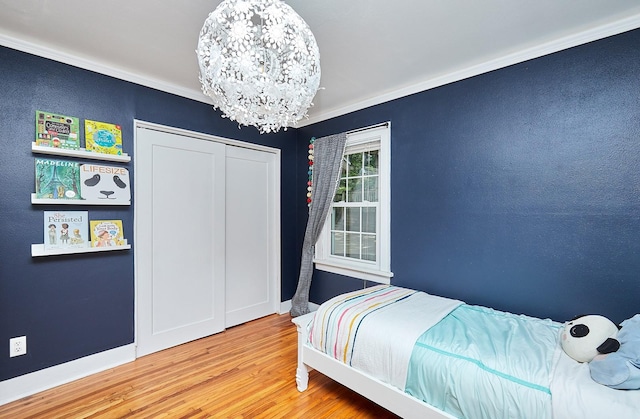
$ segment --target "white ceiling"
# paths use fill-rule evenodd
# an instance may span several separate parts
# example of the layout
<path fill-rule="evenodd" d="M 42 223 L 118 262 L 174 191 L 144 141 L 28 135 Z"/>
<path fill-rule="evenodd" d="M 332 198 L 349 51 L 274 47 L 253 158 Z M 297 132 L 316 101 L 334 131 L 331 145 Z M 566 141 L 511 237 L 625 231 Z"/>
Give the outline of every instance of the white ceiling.
<path fill-rule="evenodd" d="M 299 125 L 305 125 L 525 60 L 640 27 L 640 0 L 286 0 L 308 23 L 320 47 L 322 75 L 321 87 L 309 112 L 310 118 Z M 199 32 L 206 17 L 222 1 L 218 0 L 0 0 L 0 44 L 204 102 L 210 103 L 200 90 L 195 50 Z"/>

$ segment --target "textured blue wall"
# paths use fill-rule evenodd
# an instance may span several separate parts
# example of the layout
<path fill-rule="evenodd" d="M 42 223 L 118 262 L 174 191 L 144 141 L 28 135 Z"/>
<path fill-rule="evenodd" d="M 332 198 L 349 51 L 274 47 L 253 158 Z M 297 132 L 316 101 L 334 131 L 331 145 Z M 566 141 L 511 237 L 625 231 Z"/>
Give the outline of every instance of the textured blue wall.
<path fill-rule="evenodd" d="M 0 134 L 1 225 L 4 239 L 0 242 L 0 343 L 19 335 L 28 335 L 29 354 L 15 358 L 0 357 L 0 381 L 133 342 L 133 251 L 40 258 L 30 258 L 30 244 L 42 242 L 42 211 L 56 207 L 32 206 L 29 197 L 34 188 L 32 142 L 36 108 L 120 123 L 124 127 L 124 151 L 133 156 L 133 118 L 261 144 L 282 149 L 282 300 L 290 299 L 294 293 L 307 208 L 304 203 L 307 141 L 312 135 L 317 137 L 390 120 L 392 124 L 392 257 L 393 283 L 510 311 L 563 320 L 578 313 L 601 313 L 618 322 L 639 311 L 640 289 L 640 31 L 637 30 L 411 96 L 300 129 L 265 136 L 221 118 L 207 105 L 0 47 Z M 312 301 L 320 302 L 336 293 L 363 286 L 359 280 L 316 271 L 312 288 Z M 133 207 L 89 207 L 91 218 L 123 218 L 127 239 L 133 240 Z M 133 162 L 126 165 L 134 174 Z"/>
<path fill-rule="evenodd" d="M 619 323 L 640 310 L 640 30 L 635 30 L 366 109 L 300 129 L 300 137 L 322 136 L 391 120 L 392 158 L 391 252 L 393 283 L 500 309 L 563 321 L 577 314 L 602 314 Z M 316 270 L 311 292 L 312 301 L 321 302 L 337 293 L 363 286 L 360 281 Z"/>
<path fill-rule="evenodd" d="M 31 258 L 30 244 L 43 242 L 43 210 L 59 210 L 59 206 L 30 205 L 30 195 L 34 190 L 34 156 L 31 152 L 31 143 L 35 137 L 35 109 L 122 124 L 124 151 L 133 157 L 133 120 L 137 119 L 279 148 L 282 152 L 282 298 L 288 300 L 294 293 L 299 263 L 299 236 L 296 206 L 301 197 L 296 180 L 298 154 L 295 130 L 260 136 L 255 128 L 238 128 L 236 124 L 222 118 L 208 105 L 9 49 L 0 47 L 0 145 L 0 179 L 2 184 L 0 206 L 2 238 L 0 245 L 0 341 L 5 349 L 10 337 L 27 335 L 28 354 L 10 359 L 4 351 L 0 354 L 0 381 L 134 342 L 134 250 L 92 254 Z M 88 210 L 91 219 L 123 219 L 126 238 L 133 244 L 133 205 L 125 207 L 85 207 L 65 206 L 65 210 Z M 125 165 L 133 178 L 135 169 L 132 162 Z"/>

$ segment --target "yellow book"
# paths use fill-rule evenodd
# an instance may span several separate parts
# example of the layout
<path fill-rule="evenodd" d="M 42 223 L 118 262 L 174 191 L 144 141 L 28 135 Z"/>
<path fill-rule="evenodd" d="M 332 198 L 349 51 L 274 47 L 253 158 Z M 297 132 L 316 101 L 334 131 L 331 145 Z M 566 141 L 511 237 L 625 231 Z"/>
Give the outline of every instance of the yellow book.
<path fill-rule="evenodd" d="M 107 154 L 122 155 L 122 131 L 120 125 L 90 120 L 85 120 L 85 151 Z"/>
<path fill-rule="evenodd" d="M 122 220 L 90 220 L 89 225 L 90 229 L 91 247 L 100 247 L 121 246 L 125 244 L 125 242 L 122 224 Z"/>

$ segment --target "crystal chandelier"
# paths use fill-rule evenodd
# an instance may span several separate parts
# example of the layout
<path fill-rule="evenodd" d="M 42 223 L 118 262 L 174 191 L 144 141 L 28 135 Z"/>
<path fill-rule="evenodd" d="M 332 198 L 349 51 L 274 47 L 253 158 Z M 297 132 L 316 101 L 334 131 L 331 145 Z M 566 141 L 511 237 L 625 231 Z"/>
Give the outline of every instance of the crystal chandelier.
<path fill-rule="evenodd" d="M 200 33 L 197 50 L 202 91 L 213 100 L 214 108 L 220 109 L 224 116 L 243 125 L 255 125 L 261 133 L 276 132 L 281 128 L 291 126 L 307 115 L 307 111 L 318 89 L 321 75 L 318 46 L 308 25 L 292 8 L 280 0 L 224 0 L 207 18 Z"/>

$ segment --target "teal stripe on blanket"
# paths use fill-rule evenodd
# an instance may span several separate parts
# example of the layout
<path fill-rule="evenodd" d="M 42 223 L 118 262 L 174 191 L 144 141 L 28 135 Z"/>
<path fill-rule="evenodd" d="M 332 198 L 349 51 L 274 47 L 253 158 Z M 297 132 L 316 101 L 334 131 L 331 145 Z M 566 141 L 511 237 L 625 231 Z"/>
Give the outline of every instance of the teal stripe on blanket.
<path fill-rule="evenodd" d="M 512 381 L 517 384 L 529 387 L 535 390 L 541 391 L 550 395 L 552 394 L 549 388 L 525 381 L 513 376 L 509 375 L 488 367 L 478 360 L 460 355 L 444 351 L 418 342 L 415 344 L 422 347 L 444 355 L 453 357 L 464 360 L 470 362 L 474 364 L 480 368 L 492 374 L 494 374 L 502 378 Z"/>
<path fill-rule="evenodd" d="M 552 417 L 550 382 L 554 364 L 558 353 L 558 340 L 561 323 L 498 311 L 484 307 L 461 305 L 420 337 L 416 343 L 411 357 L 405 391 L 455 416 L 477 418 L 516 417 L 541 419 Z"/>

